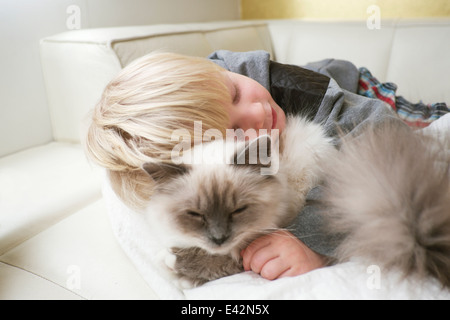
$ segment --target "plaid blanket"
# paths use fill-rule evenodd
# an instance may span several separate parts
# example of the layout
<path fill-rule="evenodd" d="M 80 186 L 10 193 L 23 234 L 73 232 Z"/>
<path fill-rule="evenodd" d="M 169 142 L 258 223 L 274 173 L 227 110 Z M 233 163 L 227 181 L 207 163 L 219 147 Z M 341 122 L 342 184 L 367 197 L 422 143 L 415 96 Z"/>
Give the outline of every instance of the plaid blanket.
<path fill-rule="evenodd" d="M 423 102 L 415 103 L 411 103 L 401 96 L 396 96 L 397 85 L 391 82 L 381 83 L 374 77 L 368 69 L 364 68 L 359 68 L 360 73 L 358 90 L 358 94 L 368 97 L 382 100 L 390 106 L 405 123 L 412 127 L 421 128 L 426 127 L 442 116 L 450 112 L 449 107 L 444 103 L 423 104 Z"/>

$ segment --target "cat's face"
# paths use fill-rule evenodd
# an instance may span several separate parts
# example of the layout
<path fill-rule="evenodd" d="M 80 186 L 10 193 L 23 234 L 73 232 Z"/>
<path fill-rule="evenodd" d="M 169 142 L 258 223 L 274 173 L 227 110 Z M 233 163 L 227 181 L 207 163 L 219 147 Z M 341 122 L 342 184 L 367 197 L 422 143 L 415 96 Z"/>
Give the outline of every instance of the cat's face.
<path fill-rule="evenodd" d="M 276 175 L 261 175 L 258 165 L 244 165 L 228 164 L 220 163 L 207 163 L 188 165 L 157 165 L 147 164 L 144 168 L 153 177 L 160 177 L 158 185 L 152 202 L 156 202 L 164 212 L 169 235 L 175 241 L 174 245 L 189 247 L 193 246 L 200 247 L 214 254 L 224 254 L 233 249 L 241 249 L 247 245 L 262 231 L 270 231 L 278 225 L 285 210 L 283 198 L 286 194 L 283 183 Z"/>

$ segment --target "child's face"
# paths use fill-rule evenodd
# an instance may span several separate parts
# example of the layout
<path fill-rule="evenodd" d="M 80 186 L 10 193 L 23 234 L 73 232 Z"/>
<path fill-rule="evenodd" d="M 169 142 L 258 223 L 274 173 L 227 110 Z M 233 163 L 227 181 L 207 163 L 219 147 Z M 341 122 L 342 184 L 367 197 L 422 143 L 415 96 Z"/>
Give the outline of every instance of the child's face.
<path fill-rule="evenodd" d="M 261 84 L 250 78 L 239 74 L 226 71 L 225 74 L 226 84 L 230 90 L 230 94 L 232 98 L 232 102 L 226 107 L 230 117 L 230 123 L 228 128 L 233 129 L 242 129 L 245 131 L 249 129 L 254 129 L 258 132 L 261 129 L 267 129 L 269 133 L 271 129 L 279 129 L 280 133 L 284 130 L 285 126 L 286 118 L 284 111 L 276 104 L 271 95 Z"/>

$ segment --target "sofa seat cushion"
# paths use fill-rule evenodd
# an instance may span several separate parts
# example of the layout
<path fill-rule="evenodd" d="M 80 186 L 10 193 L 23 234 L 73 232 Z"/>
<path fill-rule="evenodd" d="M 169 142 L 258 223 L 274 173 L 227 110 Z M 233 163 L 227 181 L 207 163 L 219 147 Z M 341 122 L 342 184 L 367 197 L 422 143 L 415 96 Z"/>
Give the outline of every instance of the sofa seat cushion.
<path fill-rule="evenodd" d="M 5 252 L 88 204 L 93 202 L 101 197 L 101 171 L 89 164 L 80 145 L 74 144 L 53 142 L 48 144 L 23 151 L 0 159 L 0 221 L 0 255 Z"/>
<path fill-rule="evenodd" d="M 145 282 L 131 263 L 116 241 L 110 225 L 105 206 L 104 201 L 100 199 L 55 224 L 0 256 L 0 262 L 16 268 L 38 276 L 84 299 L 154 299 L 158 298 L 153 291 Z"/>
<path fill-rule="evenodd" d="M 76 294 L 63 288 L 62 287 L 39 276 L 16 267 L 0 262 L 0 286 L 3 290 L 0 290 L 0 300 L 49 300 L 53 299 L 64 300 L 81 300 L 82 298 Z"/>

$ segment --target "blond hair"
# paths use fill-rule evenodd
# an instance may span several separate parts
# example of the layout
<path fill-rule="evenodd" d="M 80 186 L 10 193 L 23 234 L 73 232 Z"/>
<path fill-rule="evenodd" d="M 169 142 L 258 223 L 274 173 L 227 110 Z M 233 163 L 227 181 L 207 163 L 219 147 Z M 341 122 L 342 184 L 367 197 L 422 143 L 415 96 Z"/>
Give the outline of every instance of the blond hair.
<path fill-rule="evenodd" d="M 186 129 L 194 138 L 194 121 L 202 121 L 202 132 L 214 128 L 224 133 L 230 119 L 224 105 L 231 102 L 231 97 L 224 80 L 223 69 L 207 59 L 176 54 L 159 52 L 147 55 L 133 62 L 122 70 L 106 87 L 99 102 L 94 108 L 85 143 L 87 154 L 95 162 L 108 170 L 114 190 L 125 203 L 134 208 L 142 208 L 151 196 L 154 186 L 152 181 L 142 169 L 142 165 L 147 162 L 170 161 L 172 149 L 180 142 L 170 140 L 172 133 L 178 129 Z"/>

